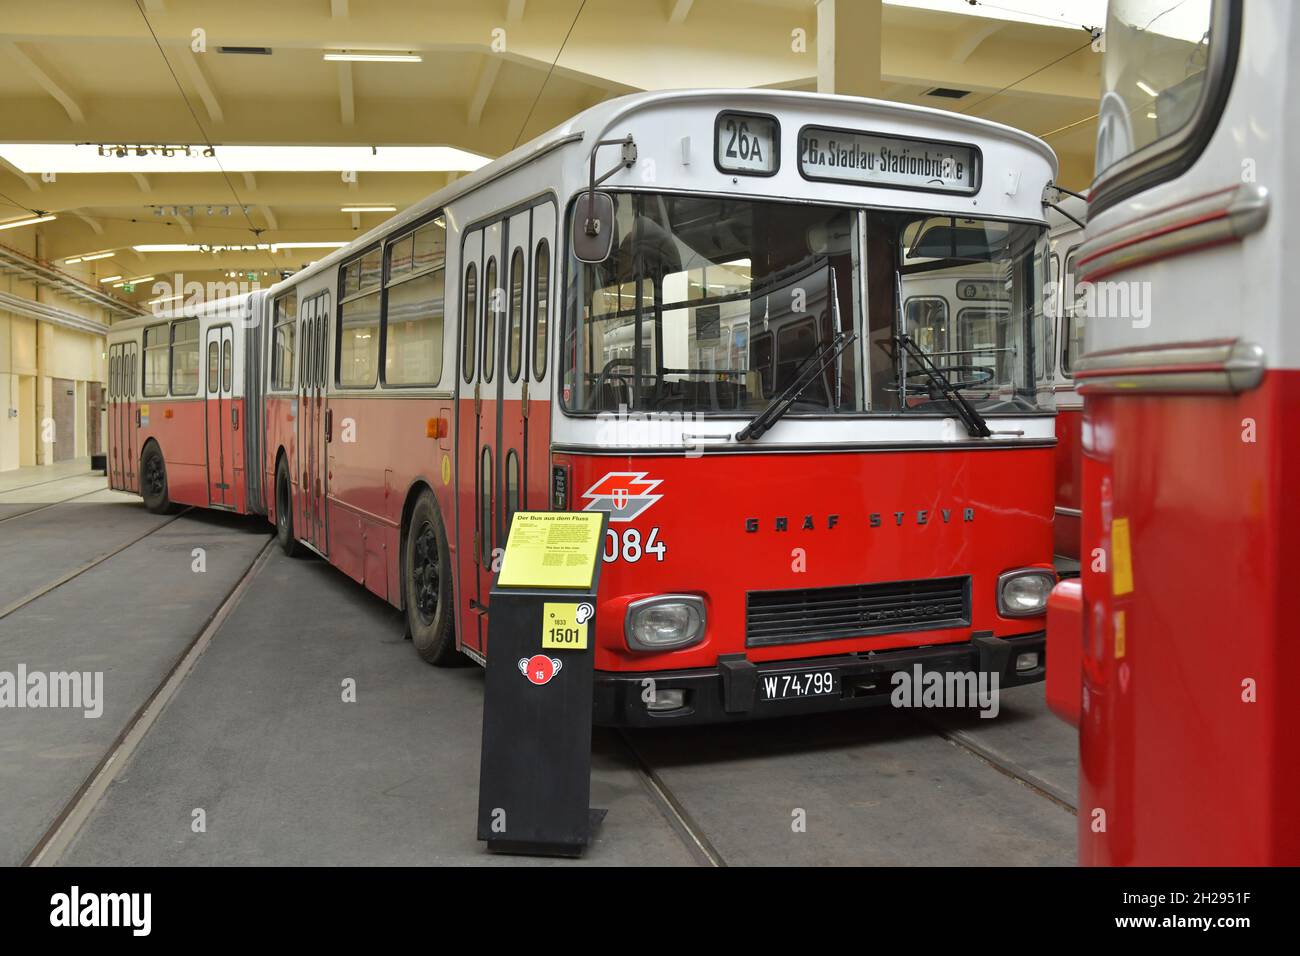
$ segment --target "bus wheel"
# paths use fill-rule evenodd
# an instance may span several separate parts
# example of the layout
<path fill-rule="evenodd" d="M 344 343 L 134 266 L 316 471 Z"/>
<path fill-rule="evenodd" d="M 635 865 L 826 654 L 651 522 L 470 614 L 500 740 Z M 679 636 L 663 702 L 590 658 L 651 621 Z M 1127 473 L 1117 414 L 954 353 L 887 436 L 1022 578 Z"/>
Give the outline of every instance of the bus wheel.
<path fill-rule="evenodd" d="M 277 466 L 276 479 L 276 532 L 279 545 L 286 556 L 295 557 L 300 551 L 294 532 L 292 496 L 288 470 L 283 457 Z"/>
<path fill-rule="evenodd" d="M 140 473 L 140 489 L 144 504 L 148 511 L 157 514 L 165 514 L 171 510 L 171 503 L 168 494 L 168 487 L 165 463 L 159 447 L 151 442 L 146 448 L 141 458 Z"/>
<path fill-rule="evenodd" d="M 457 658 L 452 617 L 453 593 L 449 552 L 444 528 L 432 492 L 424 491 L 416 501 L 407 529 L 404 546 L 404 600 L 408 627 L 415 649 L 426 662 L 440 666 L 451 665 Z"/>

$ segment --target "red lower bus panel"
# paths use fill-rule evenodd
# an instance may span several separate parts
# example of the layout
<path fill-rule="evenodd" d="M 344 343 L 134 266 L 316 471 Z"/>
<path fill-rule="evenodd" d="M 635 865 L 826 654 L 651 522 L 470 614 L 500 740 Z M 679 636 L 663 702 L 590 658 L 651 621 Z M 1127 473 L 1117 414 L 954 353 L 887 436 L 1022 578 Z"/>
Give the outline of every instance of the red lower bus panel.
<path fill-rule="evenodd" d="M 1300 405 L 1300 372 L 1270 371 L 1259 388 L 1236 396 L 1088 396 L 1089 433 L 1106 438 L 1083 458 L 1084 542 L 1104 548 L 1109 558 L 1104 572 L 1083 565 L 1085 632 L 1080 747 L 1079 862 L 1091 865 L 1300 865 L 1300 697 L 1290 685 L 1300 666 L 1291 575 L 1300 564 L 1300 444 L 1294 440 L 1294 417 Z"/>

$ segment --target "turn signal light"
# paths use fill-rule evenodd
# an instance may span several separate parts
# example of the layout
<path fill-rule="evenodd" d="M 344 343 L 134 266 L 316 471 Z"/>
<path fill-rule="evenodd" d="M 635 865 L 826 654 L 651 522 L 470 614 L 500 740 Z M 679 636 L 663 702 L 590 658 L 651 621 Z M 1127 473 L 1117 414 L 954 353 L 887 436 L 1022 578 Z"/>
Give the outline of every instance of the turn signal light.
<path fill-rule="evenodd" d="M 446 418 L 429 418 L 426 422 L 426 437 L 431 438 L 444 438 L 449 436 L 449 424 Z"/>

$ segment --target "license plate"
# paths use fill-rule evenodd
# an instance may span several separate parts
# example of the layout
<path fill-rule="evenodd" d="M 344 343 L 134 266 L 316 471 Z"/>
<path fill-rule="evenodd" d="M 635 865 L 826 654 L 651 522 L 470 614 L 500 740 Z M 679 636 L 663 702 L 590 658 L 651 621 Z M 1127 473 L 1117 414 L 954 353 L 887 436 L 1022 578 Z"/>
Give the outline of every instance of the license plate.
<path fill-rule="evenodd" d="M 836 672 L 831 669 L 814 670 L 760 675 L 759 680 L 760 699 L 764 701 L 836 695 L 839 691 L 839 684 Z"/>

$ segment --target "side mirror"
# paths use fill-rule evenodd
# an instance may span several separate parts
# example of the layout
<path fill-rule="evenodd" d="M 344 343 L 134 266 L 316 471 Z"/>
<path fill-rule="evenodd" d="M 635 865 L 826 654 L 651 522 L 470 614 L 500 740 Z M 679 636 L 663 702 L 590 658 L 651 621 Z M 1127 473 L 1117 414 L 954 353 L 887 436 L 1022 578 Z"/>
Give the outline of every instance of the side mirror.
<path fill-rule="evenodd" d="M 590 191 L 581 193 L 576 199 L 572 224 L 571 246 L 576 258 L 583 263 L 602 263 L 611 255 L 615 229 L 614 222 L 614 203 L 611 194 L 599 191 Z"/>

